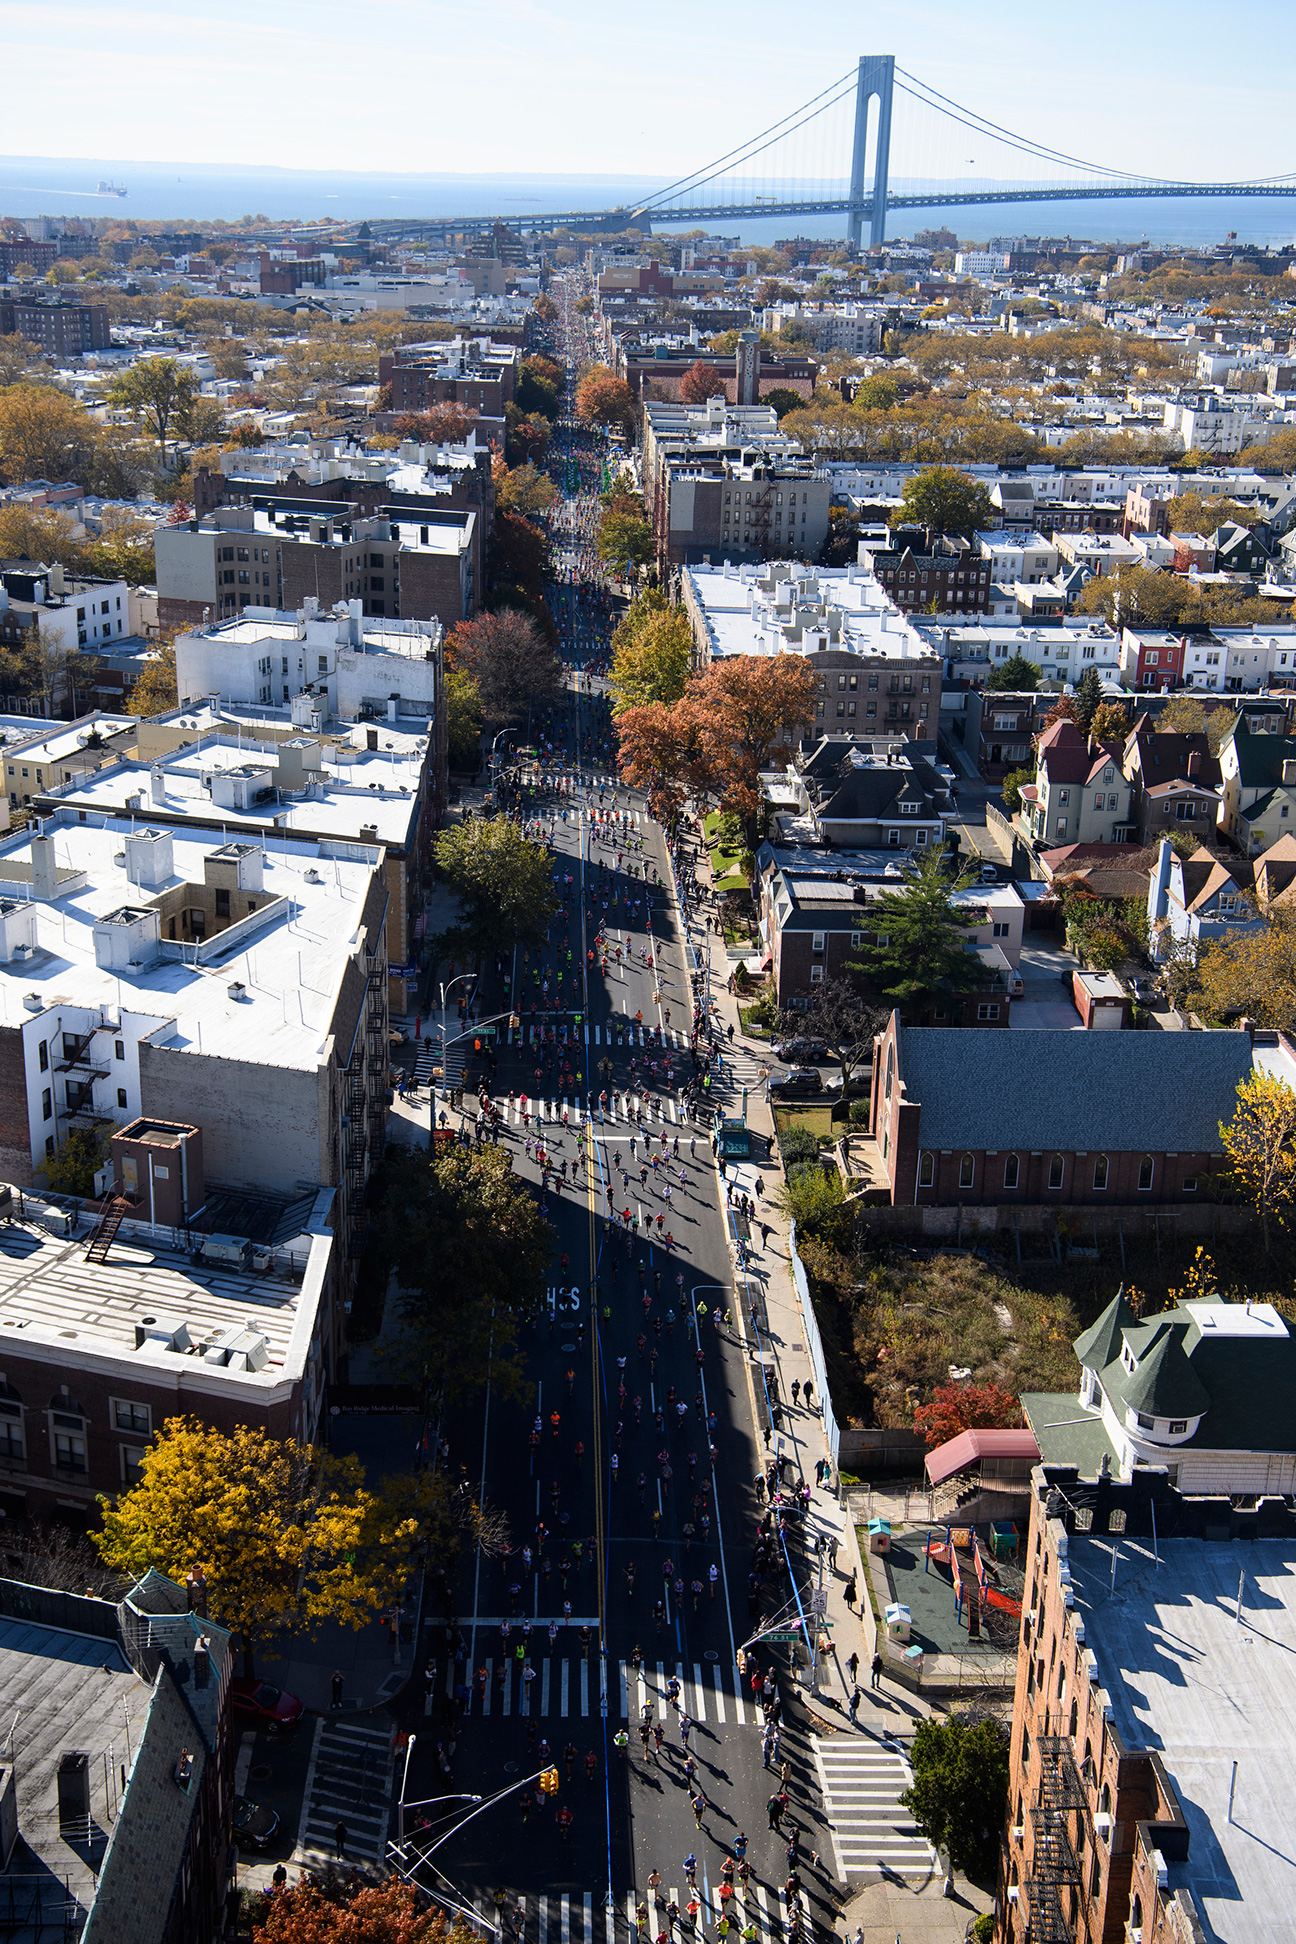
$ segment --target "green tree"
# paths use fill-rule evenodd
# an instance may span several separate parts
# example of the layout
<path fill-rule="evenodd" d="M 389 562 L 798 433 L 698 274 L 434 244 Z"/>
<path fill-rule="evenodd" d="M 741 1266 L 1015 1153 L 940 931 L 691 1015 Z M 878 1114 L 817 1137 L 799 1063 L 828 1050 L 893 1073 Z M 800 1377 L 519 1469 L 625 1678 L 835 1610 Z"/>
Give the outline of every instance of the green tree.
<path fill-rule="evenodd" d="M 1002 787 L 1003 798 L 1010 812 L 1015 814 L 1021 807 L 1021 790 L 1023 785 L 1034 783 L 1036 772 L 1032 765 L 1025 765 L 1013 771 L 1005 777 Z"/>
<path fill-rule="evenodd" d="M 806 402 L 798 393 L 787 388 L 774 387 L 763 393 L 760 400 L 761 404 L 772 408 L 781 420 L 790 411 L 802 409 Z M 724 390 L 721 382 L 713 396 Z"/>
<path fill-rule="evenodd" d="M 480 767 L 481 757 L 480 737 L 483 725 L 481 698 L 476 684 L 467 672 L 456 668 L 447 668 L 445 682 L 448 742 L 448 762 L 451 770 L 475 775 Z"/>
<path fill-rule="evenodd" d="M 388 1501 L 393 1516 L 383 1519 L 379 1497 L 365 1489 L 363 1468 L 354 1456 L 341 1457 L 242 1425 L 227 1434 L 187 1418 L 169 1419 L 142 1456 L 140 1481 L 115 1501 L 101 1495 L 102 1529 L 91 1536 L 106 1563 L 133 1578 L 152 1568 L 182 1583 L 191 1565 L 200 1564 L 206 1577 L 212 1617 L 241 1636 L 249 1677 L 256 1643 L 273 1632 L 335 1621 L 359 1629 L 399 1592 L 424 1511 L 431 1512 L 431 1491 L 412 1489 L 406 1511 Z"/>
<path fill-rule="evenodd" d="M 140 360 L 113 379 L 106 392 L 110 404 L 127 411 L 136 421 L 145 423 L 156 438 L 162 455 L 165 460 L 168 437 L 173 425 L 182 428 L 186 418 L 194 409 L 199 393 L 199 383 L 194 373 L 171 357 L 149 357 Z"/>
<path fill-rule="evenodd" d="M 474 1394 L 487 1383 L 517 1395 L 522 1365 L 515 1346 L 516 1321 L 539 1308 L 552 1268 L 555 1231 L 541 1216 L 533 1192 L 509 1167 L 511 1158 L 495 1147 L 466 1148 L 456 1143 L 432 1154 L 405 1149 L 390 1163 L 391 1185 L 378 1222 L 394 1261 L 402 1330 L 397 1352 L 406 1370 L 423 1378 L 434 1395 L 445 1387 L 458 1401 Z"/>
<path fill-rule="evenodd" d="M 627 565 L 642 566 L 653 560 L 654 540 L 652 527 L 641 508 L 625 498 L 620 498 L 605 510 L 601 517 L 597 544 L 600 558 L 609 568 L 620 569 Z"/>
<path fill-rule="evenodd" d="M 1227 1164 L 1221 1183 L 1254 1210 L 1260 1219 L 1265 1251 L 1271 1254 L 1271 1227 L 1287 1227 L 1296 1201 L 1296 1093 L 1286 1082 L 1259 1069 L 1237 1084 L 1237 1104 L 1232 1121 L 1218 1124 Z"/>
<path fill-rule="evenodd" d="M 54 1157 L 47 1159 L 44 1165 L 45 1178 L 51 1192 L 72 1196 L 91 1197 L 94 1193 L 94 1175 L 107 1159 L 110 1151 L 110 1132 L 102 1127 L 71 1128 L 65 1136 Z"/>
<path fill-rule="evenodd" d="M 991 526 L 995 515 L 988 488 L 948 464 L 924 467 L 906 481 L 900 509 L 894 519 L 895 524 L 918 524 L 934 530 L 968 537 Z"/>
<path fill-rule="evenodd" d="M 613 634 L 610 682 L 614 715 L 652 702 L 673 703 L 683 696 L 692 664 L 694 643 L 691 626 L 684 609 L 672 606 L 663 593 L 653 590 L 637 595 Z"/>
<path fill-rule="evenodd" d="M 947 1853 L 953 1868 L 982 1879 L 992 1874 L 1007 1808 L 1009 1780 L 1009 1739 L 1006 1727 L 995 1717 L 954 1714 L 942 1720 L 931 1718 L 918 1722 L 911 1747 L 912 1782 L 899 1799 L 934 1847 Z"/>
<path fill-rule="evenodd" d="M 984 684 L 985 690 L 993 692 L 1033 692 L 1037 689 L 1041 676 L 1041 667 L 1018 652 L 1007 660 L 992 669 Z"/>
<path fill-rule="evenodd" d="M 530 841 L 509 818 L 498 817 L 487 820 L 468 819 L 439 833 L 435 848 L 437 863 L 464 904 L 467 931 L 478 953 L 498 952 L 519 942 L 539 943 L 558 904 L 553 890 L 551 858 L 543 847 Z"/>
<path fill-rule="evenodd" d="M 852 402 L 858 409 L 872 411 L 891 411 L 899 401 L 900 391 L 897 381 L 890 373 L 879 372 L 874 374 L 857 387 Z"/>
<path fill-rule="evenodd" d="M 984 983 L 986 972 L 977 955 L 964 949 L 964 938 L 971 925 L 971 915 L 953 902 L 953 892 L 971 883 L 969 874 L 953 880 L 946 874 L 941 853 L 932 850 L 910 871 L 904 888 L 884 893 L 868 905 L 869 942 L 862 947 L 860 959 L 848 962 L 848 969 L 861 971 L 873 989 L 892 1002 L 909 1022 L 920 1018 L 942 1003 L 955 1015 L 958 1000 Z"/>
<path fill-rule="evenodd" d="M 844 1191 L 840 1174 L 835 1170 L 828 1174 L 818 1160 L 808 1160 L 791 1165 L 786 1182 L 774 1192 L 776 1205 L 796 1224 L 797 1232 L 828 1246 L 843 1247 L 849 1234 L 850 1218 L 844 1207 Z"/>
<path fill-rule="evenodd" d="M 1075 720 L 1082 733 L 1086 735 L 1090 733 L 1094 717 L 1103 700 L 1102 681 L 1096 668 L 1091 667 L 1084 672 L 1074 691 Z"/>

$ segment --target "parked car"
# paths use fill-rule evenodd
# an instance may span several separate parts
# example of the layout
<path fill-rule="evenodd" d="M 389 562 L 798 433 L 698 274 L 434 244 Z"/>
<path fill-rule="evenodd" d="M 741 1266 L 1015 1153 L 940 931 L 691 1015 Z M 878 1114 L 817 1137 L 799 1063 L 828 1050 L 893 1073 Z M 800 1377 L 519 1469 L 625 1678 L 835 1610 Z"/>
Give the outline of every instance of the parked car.
<path fill-rule="evenodd" d="M 1137 1002 L 1143 1005 L 1151 1006 L 1156 1004 L 1160 996 L 1158 984 L 1154 979 L 1144 975 L 1134 976 L 1130 983 L 1132 995 Z"/>
<path fill-rule="evenodd" d="M 266 1848 L 280 1829 L 280 1818 L 276 1812 L 239 1795 L 234 1802 L 232 1820 L 232 1831 L 235 1842 L 241 1847 Z"/>
<path fill-rule="evenodd" d="M 817 1069 L 812 1067 L 793 1067 L 786 1072 L 772 1076 L 769 1082 L 771 1091 L 792 1092 L 819 1092 L 823 1085 L 822 1077 Z"/>
<path fill-rule="evenodd" d="M 982 862 L 980 869 L 979 877 L 981 884 L 992 884 L 999 882 L 999 868 L 992 863 Z"/>
<path fill-rule="evenodd" d="M 829 1056 L 829 1048 L 822 1040 L 807 1038 L 797 1038 L 773 1044 L 771 1049 L 775 1056 L 790 1063 L 801 1064 L 826 1060 Z"/>
<path fill-rule="evenodd" d="M 291 1730 L 297 1725 L 303 1712 L 303 1703 L 298 1697 L 269 1683 L 255 1679 L 237 1678 L 230 1683 L 231 1706 L 235 1714 L 280 1732 Z"/>

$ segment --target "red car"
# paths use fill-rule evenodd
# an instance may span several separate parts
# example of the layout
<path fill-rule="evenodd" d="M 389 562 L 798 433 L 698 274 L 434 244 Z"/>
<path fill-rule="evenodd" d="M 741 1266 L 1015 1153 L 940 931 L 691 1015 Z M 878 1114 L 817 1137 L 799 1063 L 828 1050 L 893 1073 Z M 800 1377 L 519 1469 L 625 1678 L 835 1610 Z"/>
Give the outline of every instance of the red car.
<path fill-rule="evenodd" d="M 303 1712 L 303 1703 L 299 1698 L 269 1683 L 255 1679 L 237 1678 L 232 1681 L 230 1689 L 231 1706 L 235 1714 L 278 1731 L 285 1731 L 296 1727 Z"/>

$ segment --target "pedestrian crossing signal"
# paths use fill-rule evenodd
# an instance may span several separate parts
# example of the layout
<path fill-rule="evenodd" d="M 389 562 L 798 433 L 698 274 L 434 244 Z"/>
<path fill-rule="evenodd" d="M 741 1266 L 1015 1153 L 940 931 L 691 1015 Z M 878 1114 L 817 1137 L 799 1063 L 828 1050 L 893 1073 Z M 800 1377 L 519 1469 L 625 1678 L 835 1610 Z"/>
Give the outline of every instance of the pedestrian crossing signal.
<path fill-rule="evenodd" d="M 559 1774 L 557 1768 L 551 1767 L 541 1773 L 537 1785 L 540 1792 L 546 1795 L 553 1795 L 559 1791 Z"/>

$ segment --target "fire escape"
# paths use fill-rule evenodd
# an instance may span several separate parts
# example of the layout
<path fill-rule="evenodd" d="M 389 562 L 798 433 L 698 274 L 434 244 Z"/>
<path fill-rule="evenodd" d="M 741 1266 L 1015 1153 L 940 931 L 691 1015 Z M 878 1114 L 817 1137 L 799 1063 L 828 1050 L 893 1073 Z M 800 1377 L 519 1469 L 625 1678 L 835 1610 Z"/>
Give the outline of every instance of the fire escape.
<path fill-rule="evenodd" d="M 751 506 L 744 508 L 744 547 L 755 551 L 759 559 L 769 559 L 769 546 L 773 512 L 774 492 L 773 482 L 768 479 L 754 478 L 752 482 Z"/>
<path fill-rule="evenodd" d="M 1071 1743 L 1065 1736 L 1045 1736 L 1040 1740 L 1041 1776 L 1038 1800 L 1029 1806 L 1033 1832 L 1032 1876 L 1026 1884 L 1032 1944 L 1076 1944 L 1076 1912 L 1083 1892 L 1081 1863 L 1070 1835 L 1071 1816 L 1078 1814 L 1085 1823 L 1090 1815 L 1087 1792 L 1077 1768 Z"/>

